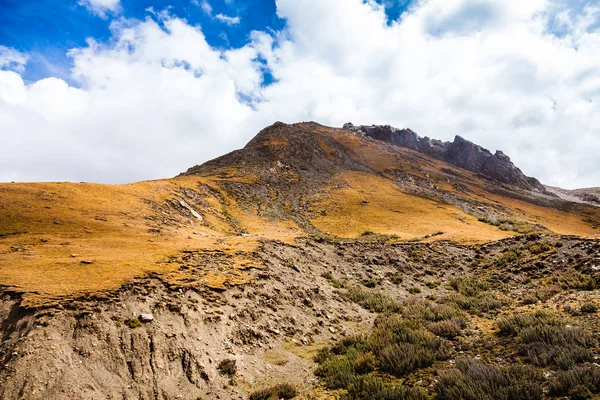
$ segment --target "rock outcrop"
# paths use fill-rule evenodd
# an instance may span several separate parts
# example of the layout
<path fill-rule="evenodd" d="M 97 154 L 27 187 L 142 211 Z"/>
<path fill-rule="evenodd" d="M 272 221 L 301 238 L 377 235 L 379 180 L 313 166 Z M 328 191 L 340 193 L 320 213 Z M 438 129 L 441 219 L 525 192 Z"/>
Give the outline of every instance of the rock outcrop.
<path fill-rule="evenodd" d="M 510 158 L 501 151 L 497 151 L 494 155 L 488 150 L 457 135 L 452 143 L 418 136 L 414 131 L 407 129 L 399 129 L 386 125 L 358 126 L 348 123 L 344 125 L 344 129 L 398 146 L 408 148 L 431 156 L 435 158 L 456 166 L 479 174 L 505 184 L 512 185 L 527 190 L 545 193 L 546 189 L 537 179 L 527 176 L 511 162 Z"/>

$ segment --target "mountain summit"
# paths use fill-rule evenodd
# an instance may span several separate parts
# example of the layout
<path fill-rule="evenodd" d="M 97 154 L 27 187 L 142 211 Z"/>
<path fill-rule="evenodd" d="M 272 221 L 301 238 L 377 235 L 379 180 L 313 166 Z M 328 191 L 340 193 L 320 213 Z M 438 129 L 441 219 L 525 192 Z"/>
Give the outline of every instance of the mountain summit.
<path fill-rule="evenodd" d="M 318 168 L 319 164 L 333 164 L 312 155 L 321 153 L 324 145 L 330 146 L 338 151 L 339 160 L 348 161 L 353 158 L 331 140 L 325 132 L 330 131 L 335 140 L 335 134 L 352 134 L 364 138 L 369 138 L 392 145 L 416 151 L 452 165 L 478 174 L 488 180 L 539 193 L 547 193 L 546 188 L 535 178 L 526 176 L 512 162 L 509 157 L 499 150 L 494 155 L 488 150 L 457 135 L 452 143 L 419 136 L 411 129 L 399 129 L 386 125 L 356 126 L 351 123 L 345 123 L 342 129 L 328 128 L 313 122 L 289 125 L 278 122 L 262 131 L 241 150 L 189 170 L 185 174 L 195 174 L 203 169 L 225 164 L 234 165 L 245 165 L 254 163 L 260 160 L 266 161 L 270 159 L 268 148 L 276 145 L 279 149 L 277 156 L 282 156 L 290 164 L 301 163 L 303 167 L 314 166 Z M 322 154 L 331 162 L 331 154 Z M 353 151 L 360 152 L 360 148 L 354 148 Z M 320 136 L 314 136 L 315 132 Z"/>

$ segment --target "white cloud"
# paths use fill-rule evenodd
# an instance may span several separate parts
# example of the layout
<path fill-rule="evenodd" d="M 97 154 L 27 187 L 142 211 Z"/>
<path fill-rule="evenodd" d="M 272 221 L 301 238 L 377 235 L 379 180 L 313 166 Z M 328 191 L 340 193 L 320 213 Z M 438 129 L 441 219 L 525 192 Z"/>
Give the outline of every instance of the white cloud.
<path fill-rule="evenodd" d="M 79 4 L 86 7 L 89 11 L 103 18 L 107 17 L 107 13 L 118 13 L 120 10 L 120 0 L 79 0 Z"/>
<path fill-rule="evenodd" d="M 240 23 L 240 18 L 236 16 L 237 17 L 230 17 L 222 14 L 218 14 L 214 17 L 218 20 L 228 25 L 236 25 Z"/>
<path fill-rule="evenodd" d="M 200 0 L 192 0 L 192 3 L 197 6 L 201 8 L 203 12 L 207 15 L 212 16 L 212 11 L 213 11 L 212 7 L 208 1 L 206 0 L 198 1 Z"/>
<path fill-rule="evenodd" d="M 288 21 L 285 32 L 254 32 L 245 48 L 223 51 L 209 46 L 200 28 L 161 12 L 165 29 L 151 20 L 113 23 L 114 40 L 105 45 L 89 41 L 89 46 L 71 51 L 74 61 L 73 78 L 82 82 L 79 90 L 57 79 L 26 84 L 14 71 L 0 71 L 0 129 L 3 145 L 0 149 L 0 180 L 37 180 L 58 179 L 121 182 L 170 176 L 242 145 L 266 125 L 278 120 L 289 122 L 312 120 L 339 126 L 348 120 L 357 123 L 384 123 L 411 128 L 422 135 L 449 140 L 457 133 L 493 150 L 502 149 L 525 171 L 546 183 L 565 187 L 600 186 L 600 54 L 597 10 L 590 6 L 577 13 L 566 12 L 561 3 L 544 0 L 422 0 L 399 20 L 389 24 L 381 6 L 360 0 L 277 0 L 278 15 Z M 263 64 L 256 60 L 260 55 L 276 82 L 266 87 L 261 86 Z M 551 33 L 551 22 L 561 21 L 561 35 Z"/>
<path fill-rule="evenodd" d="M 6 69 L 13 70 L 22 73 L 28 60 L 28 56 L 27 55 L 2 45 L 0 45 L 0 69 Z"/>

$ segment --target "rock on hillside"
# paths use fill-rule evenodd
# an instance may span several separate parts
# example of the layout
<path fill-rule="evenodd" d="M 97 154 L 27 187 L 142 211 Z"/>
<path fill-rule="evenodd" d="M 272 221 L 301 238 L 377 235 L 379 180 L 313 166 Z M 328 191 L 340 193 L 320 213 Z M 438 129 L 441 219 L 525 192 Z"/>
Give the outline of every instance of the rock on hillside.
<path fill-rule="evenodd" d="M 488 150 L 457 135 L 453 142 L 446 142 L 426 137 L 420 137 L 413 131 L 409 129 L 398 129 L 387 125 L 357 126 L 347 123 L 344 128 L 363 135 L 399 146 L 404 147 L 432 156 L 437 159 L 506 184 L 517 186 L 523 189 L 546 193 L 545 187 L 535 178 L 525 176 L 511 161 L 509 157 L 499 150 L 494 155 Z"/>
<path fill-rule="evenodd" d="M 555 195 L 564 200 L 570 201 L 572 202 L 588 204 L 600 207 L 600 188 L 589 188 L 570 190 L 560 188 L 556 187 L 546 186 L 547 191 Z"/>

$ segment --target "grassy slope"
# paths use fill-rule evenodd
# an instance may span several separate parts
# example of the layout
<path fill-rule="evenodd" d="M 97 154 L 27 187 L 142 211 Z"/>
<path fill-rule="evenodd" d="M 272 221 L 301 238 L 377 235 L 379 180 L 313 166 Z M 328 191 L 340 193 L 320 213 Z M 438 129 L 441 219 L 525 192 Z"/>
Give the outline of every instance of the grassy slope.
<path fill-rule="evenodd" d="M 357 237 L 368 231 L 378 234 L 396 235 L 405 240 L 419 238 L 441 232 L 445 233 L 437 238 L 465 242 L 498 240 L 510 236 L 508 232 L 501 231 L 495 227 L 478 222 L 476 218 L 465 213 L 458 208 L 431 200 L 405 194 L 390 180 L 365 173 L 355 172 L 346 172 L 338 177 L 339 183 L 345 187 L 318 195 L 314 205 L 316 214 L 325 214 L 315 218 L 311 221 L 319 230 L 343 237 Z"/>
<path fill-rule="evenodd" d="M 255 250 L 258 244 L 257 238 L 234 235 L 222 216 L 222 209 L 227 208 L 241 222 L 242 228 L 251 233 L 265 234 L 273 238 L 285 239 L 292 234 L 285 226 L 270 224 L 261 232 L 256 227 L 256 217 L 236 209 L 232 199 L 224 205 L 213 196 L 205 196 L 210 210 L 197 210 L 204 216 L 205 225 L 193 224 L 193 218 L 182 218 L 182 224 L 164 224 L 161 218 L 173 218 L 156 209 L 152 204 L 161 204 L 170 199 L 178 199 L 182 188 L 196 186 L 200 179 L 183 179 L 143 182 L 127 185 L 100 185 L 77 183 L 13 183 L 0 185 L 0 284 L 24 294 L 24 306 L 41 305 L 68 296 L 114 290 L 136 277 L 155 272 L 165 275 L 167 279 L 181 279 L 180 264 L 166 262 L 170 257 L 188 249 L 203 250 L 219 250 L 232 253 Z M 200 282 L 220 286 L 228 280 L 222 276 L 212 276 Z"/>

